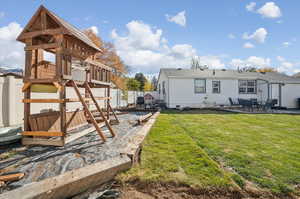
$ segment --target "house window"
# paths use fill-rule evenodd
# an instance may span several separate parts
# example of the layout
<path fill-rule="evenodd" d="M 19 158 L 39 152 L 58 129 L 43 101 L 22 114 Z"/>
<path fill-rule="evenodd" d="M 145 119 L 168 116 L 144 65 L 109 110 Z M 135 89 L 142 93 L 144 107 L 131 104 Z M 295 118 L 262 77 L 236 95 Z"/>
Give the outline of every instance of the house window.
<path fill-rule="evenodd" d="M 205 93 L 206 91 L 206 80 L 204 79 L 194 79 L 194 87 L 195 93 Z"/>
<path fill-rule="evenodd" d="M 165 89 L 165 81 L 163 81 L 162 87 L 162 91 L 164 95 L 166 94 Z"/>
<path fill-rule="evenodd" d="M 239 80 L 239 93 L 242 94 L 256 94 L 257 88 L 257 84 L 256 80 Z"/>
<path fill-rule="evenodd" d="M 212 93 L 220 93 L 220 81 L 212 81 Z"/>

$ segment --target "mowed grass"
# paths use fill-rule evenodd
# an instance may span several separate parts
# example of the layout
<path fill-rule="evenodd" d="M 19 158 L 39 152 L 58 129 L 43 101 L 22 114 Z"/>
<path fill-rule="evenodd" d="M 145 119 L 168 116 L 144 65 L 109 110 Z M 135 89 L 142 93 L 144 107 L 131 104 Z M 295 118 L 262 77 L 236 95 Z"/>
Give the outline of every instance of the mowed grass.
<path fill-rule="evenodd" d="M 128 180 L 128 178 L 137 178 L 142 181 L 149 182 L 162 182 L 166 183 L 171 182 L 175 182 L 179 184 L 185 184 L 203 187 L 209 187 L 222 188 L 232 186 L 231 177 L 230 179 L 229 174 L 222 170 L 217 163 L 210 158 L 186 132 L 184 128 L 180 124 L 179 126 L 176 117 L 178 115 L 161 114 L 152 128 L 145 141 L 141 158 L 142 158 L 140 166 L 132 169 L 128 172 L 121 176 L 122 180 Z"/>
<path fill-rule="evenodd" d="M 175 181 L 205 187 L 225 188 L 231 186 L 233 180 L 241 187 L 245 186 L 245 180 L 252 182 L 259 187 L 270 190 L 274 193 L 284 194 L 292 192 L 300 194 L 295 187 L 300 185 L 300 116 L 290 115 L 281 115 L 261 114 L 257 115 L 251 114 L 222 114 L 214 112 L 207 112 L 203 114 L 192 111 L 185 112 L 169 111 L 161 114 L 151 131 L 146 140 L 142 155 L 142 165 L 130 171 L 127 175 L 131 177 L 137 177 L 142 180 L 155 181 Z M 223 167 L 229 169 L 222 169 L 219 165 Z"/>

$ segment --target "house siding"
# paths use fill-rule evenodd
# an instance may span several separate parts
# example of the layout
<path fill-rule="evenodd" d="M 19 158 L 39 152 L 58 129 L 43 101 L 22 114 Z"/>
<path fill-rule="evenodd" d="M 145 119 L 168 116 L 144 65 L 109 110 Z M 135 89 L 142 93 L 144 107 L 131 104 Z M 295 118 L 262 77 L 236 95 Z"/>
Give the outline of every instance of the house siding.
<path fill-rule="evenodd" d="M 169 97 L 169 80 L 167 76 L 163 73 L 161 73 L 159 77 L 158 84 L 158 88 L 160 84 L 160 86 L 161 90 L 159 94 L 159 88 L 157 89 L 158 93 L 158 98 L 159 100 L 163 100 L 166 104 L 168 107 Z M 163 82 L 165 82 L 165 95 L 163 92 Z"/>
<path fill-rule="evenodd" d="M 257 80 L 257 97 L 258 101 L 267 101 L 270 97 L 270 90 L 268 82 L 263 80 Z"/>
<path fill-rule="evenodd" d="M 166 104 L 168 108 L 176 108 L 177 106 L 184 107 L 200 108 L 203 107 L 211 107 L 217 105 L 231 105 L 228 98 L 230 97 L 234 99 L 241 98 L 246 99 L 255 98 L 264 102 L 269 99 L 278 99 L 278 103 L 280 95 L 279 88 L 279 83 L 270 83 L 266 80 L 260 79 L 249 78 L 249 80 L 257 80 L 257 92 L 254 94 L 240 94 L 238 88 L 239 82 L 239 77 L 225 78 L 216 78 L 208 77 L 210 78 L 196 77 L 167 76 L 163 71 L 161 71 L 158 82 L 161 86 L 161 92 L 158 96 L 158 99 L 163 100 Z M 300 98 L 300 83 L 285 83 L 281 88 L 281 106 L 289 108 L 298 108 L 297 98 Z M 206 79 L 206 93 L 195 93 L 195 89 L 194 85 L 195 79 Z M 220 93 L 212 93 L 212 81 L 220 81 Z M 165 88 L 166 94 L 164 95 L 162 91 L 162 85 L 165 81 Z M 245 80 L 245 78 L 240 78 L 241 79 Z M 279 103 L 276 105 L 280 105 Z"/>
<path fill-rule="evenodd" d="M 282 98 L 282 105 L 283 107 L 292 108 L 298 108 L 298 104 L 297 99 L 300 98 L 300 84 L 286 84 L 280 88 L 282 88 L 281 94 Z"/>
<path fill-rule="evenodd" d="M 235 98 L 242 98 L 246 99 L 255 98 L 263 100 L 266 100 L 268 96 L 266 95 L 262 95 L 260 91 L 255 94 L 239 94 L 238 89 L 238 79 L 206 79 L 206 93 L 194 93 L 194 78 L 169 78 L 169 94 L 170 100 L 168 106 L 170 108 L 176 108 L 176 106 L 198 108 L 207 106 L 222 105 L 229 105 L 228 97 Z M 221 93 L 212 93 L 212 81 L 220 81 L 220 87 Z M 258 81 L 257 86 L 258 84 L 257 90 L 262 90 L 267 92 L 268 86 L 266 82 L 262 81 Z"/>

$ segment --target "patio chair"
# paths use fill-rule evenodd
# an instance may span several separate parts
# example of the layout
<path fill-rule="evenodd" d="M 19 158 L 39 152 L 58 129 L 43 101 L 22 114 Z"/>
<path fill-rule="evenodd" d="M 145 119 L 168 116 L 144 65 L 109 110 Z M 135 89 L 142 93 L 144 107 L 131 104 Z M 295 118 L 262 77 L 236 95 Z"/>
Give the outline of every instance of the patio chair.
<path fill-rule="evenodd" d="M 259 104 L 257 98 L 251 98 L 250 100 L 252 104 L 252 106 L 258 109 L 259 108 Z"/>
<path fill-rule="evenodd" d="M 229 101 L 231 106 L 239 106 L 240 104 L 232 99 L 233 98 L 229 97 Z"/>
<path fill-rule="evenodd" d="M 277 107 L 274 105 L 278 104 L 278 100 L 276 99 L 272 99 L 272 108 L 273 108 Z"/>
<path fill-rule="evenodd" d="M 264 111 L 268 111 L 271 110 L 274 105 L 275 100 L 274 102 L 272 99 L 268 99 L 264 105 L 262 107 Z"/>
<path fill-rule="evenodd" d="M 253 105 L 251 100 L 249 100 L 238 98 L 239 103 L 242 107 L 243 108 L 247 108 L 250 110 L 248 111 L 253 111 Z"/>

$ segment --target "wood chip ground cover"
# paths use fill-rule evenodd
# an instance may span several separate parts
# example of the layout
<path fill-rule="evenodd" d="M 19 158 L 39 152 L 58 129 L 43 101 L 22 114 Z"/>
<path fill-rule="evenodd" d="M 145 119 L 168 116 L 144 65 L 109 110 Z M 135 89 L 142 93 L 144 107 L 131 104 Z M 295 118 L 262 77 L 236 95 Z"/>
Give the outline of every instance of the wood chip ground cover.
<path fill-rule="evenodd" d="M 249 191 L 249 184 L 256 190 L 266 193 L 271 193 L 275 196 L 279 196 L 299 195 L 300 173 L 300 116 L 292 115 L 276 115 L 268 114 L 264 115 L 232 114 L 227 114 L 223 112 L 208 111 L 202 112 L 189 111 L 187 112 L 169 111 L 161 114 L 156 123 L 150 132 L 146 140 L 143 148 L 141 165 L 120 176 L 121 182 L 128 182 L 136 180 L 149 183 L 161 183 L 174 182 L 180 184 L 184 184 L 203 189 L 215 189 L 230 190 L 238 188 L 243 191 Z"/>

